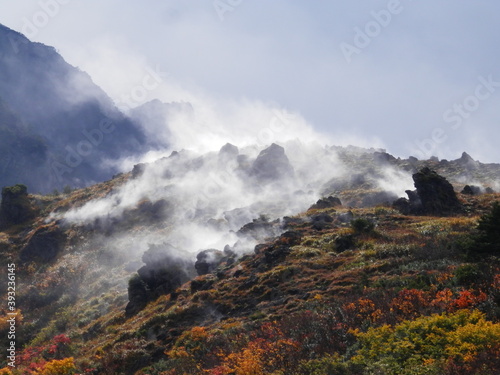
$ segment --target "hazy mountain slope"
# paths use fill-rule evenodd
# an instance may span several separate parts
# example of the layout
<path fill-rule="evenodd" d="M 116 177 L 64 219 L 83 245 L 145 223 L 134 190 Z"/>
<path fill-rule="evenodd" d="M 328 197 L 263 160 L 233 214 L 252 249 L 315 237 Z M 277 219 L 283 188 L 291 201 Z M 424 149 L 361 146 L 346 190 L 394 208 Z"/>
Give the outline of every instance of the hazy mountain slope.
<path fill-rule="evenodd" d="M 0 96 L 8 105 L 13 113 L 27 125 L 32 135 L 40 137 L 47 146 L 47 151 L 45 155 L 32 154 L 39 159 L 38 165 L 29 165 L 32 175 L 28 181 L 21 171 L 17 171 L 19 178 L 17 182 L 29 184 L 32 191 L 45 191 L 68 184 L 74 186 L 80 186 L 93 181 L 100 181 L 110 177 L 115 171 L 103 166 L 102 161 L 139 153 L 145 149 L 143 133 L 136 125 L 117 110 L 111 100 L 99 87 L 95 85 L 87 74 L 70 65 L 52 48 L 39 43 L 33 43 L 19 33 L 0 25 Z M 0 179 L 0 185 L 5 184 Z M 16 175 L 15 170 L 10 173 Z"/>

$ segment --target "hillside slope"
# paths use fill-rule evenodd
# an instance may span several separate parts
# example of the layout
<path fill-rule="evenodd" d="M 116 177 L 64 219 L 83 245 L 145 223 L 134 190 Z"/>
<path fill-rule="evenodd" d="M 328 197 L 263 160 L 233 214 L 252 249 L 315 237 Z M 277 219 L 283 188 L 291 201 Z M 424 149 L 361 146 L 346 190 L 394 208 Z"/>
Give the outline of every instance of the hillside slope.
<path fill-rule="evenodd" d="M 183 151 L 149 166 L 139 165 L 133 171 L 103 183 L 57 196 L 18 196 L 38 213 L 36 217 L 4 228 L 0 235 L 0 253 L 4 264 L 14 263 L 17 280 L 16 317 L 17 368 L 12 373 L 49 373 L 49 368 L 67 367 L 58 373 L 131 374 L 497 374 L 500 368 L 500 263 L 497 233 L 500 226 L 500 194 L 485 190 L 496 186 L 499 166 L 474 163 L 473 173 L 461 159 L 452 162 L 399 160 L 373 150 L 336 148 L 334 160 L 342 160 L 316 187 L 310 184 L 309 189 L 337 192 L 341 199 L 325 196 L 318 201 L 316 194 L 299 191 L 288 195 L 283 184 L 295 185 L 304 171 L 287 149 L 274 145 L 251 156 L 228 144 L 218 154 L 194 155 Z M 392 196 L 386 192 L 380 176 L 387 175 L 387 161 L 400 166 L 391 171 L 401 173 L 413 162 L 415 171 L 426 174 L 424 167 L 436 168 L 453 182 L 455 191 L 462 191 L 465 180 L 461 177 L 472 172 L 475 181 L 483 183 L 483 193 L 457 193 L 459 208 L 451 213 L 426 215 L 403 214 L 392 206 Z M 198 189 L 208 167 L 220 166 L 233 158 L 240 161 L 222 185 L 190 213 L 185 197 L 208 192 Z M 235 192 L 252 197 L 252 189 L 259 188 L 254 197 L 262 198 L 267 189 L 285 191 L 282 202 L 273 194 L 269 202 L 241 200 L 239 209 L 225 205 L 221 197 L 228 197 L 239 181 L 260 183 Z M 280 161 L 264 168 L 277 168 L 284 174 L 271 180 L 257 180 L 255 169 L 271 153 Z M 308 206 L 297 205 L 295 214 L 284 214 L 293 204 L 284 198 L 309 201 Z M 371 171 L 362 179 L 349 173 L 357 165 L 356 172 Z M 212 201 L 219 207 L 231 209 L 221 214 L 210 205 Z M 0 334 L 5 336 L 10 326 L 3 324 Z M 214 240 L 215 234 L 224 234 L 222 242 Z M 425 200 L 422 188 L 415 193 Z M 1 306 L 7 306 L 6 295 Z"/>

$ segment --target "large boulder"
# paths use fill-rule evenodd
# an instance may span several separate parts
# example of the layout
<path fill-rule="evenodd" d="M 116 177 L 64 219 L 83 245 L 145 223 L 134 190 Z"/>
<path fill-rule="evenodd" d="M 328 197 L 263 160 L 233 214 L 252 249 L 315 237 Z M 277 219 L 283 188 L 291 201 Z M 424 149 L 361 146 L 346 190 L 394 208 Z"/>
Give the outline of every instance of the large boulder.
<path fill-rule="evenodd" d="M 229 246 L 225 246 L 224 251 L 213 249 L 209 249 L 200 251 L 197 256 L 197 260 L 195 263 L 195 268 L 199 276 L 211 273 L 217 269 L 223 263 L 227 265 L 234 263 L 236 255 Z"/>
<path fill-rule="evenodd" d="M 56 258 L 59 253 L 63 250 L 66 243 L 66 236 L 63 230 L 61 230 L 56 224 L 50 224 L 39 227 L 30 235 L 26 245 L 21 249 L 20 256 L 21 261 L 26 262 L 36 261 L 43 262 L 50 262 Z"/>
<path fill-rule="evenodd" d="M 331 196 L 327 196 L 329 197 L 322 198 L 320 199 L 308 209 L 310 210 L 319 209 L 323 209 L 335 207 L 342 206 L 342 204 L 339 198 Z"/>
<path fill-rule="evenodd" d="M 260 153 L 252 165 L 250 174 L 256 177 L 261 182 L 270 182 L 293 176 L 294 174 L 294 170 L 287 157 L 284 148 L 274 143 L 271 146 L 260 152 Z"/>
<path fill-rule="evenodd" d="M 481 194 L 481 189 L 479 186 L 471 185 L 466 185 L 461 192 L 462 194 L 469 195 L 477 195 Z"/>
<path fill-rule="evenodd" d="M 168 244 L 163 244 L 159 245 L 150 245 L 149 249 L 143 254 L 142 259 L 145 265 L 137 271 L 139 275 L 146 284 L 149 289 L 160 294 L 168 294 L 184 283 L 188 281 L 194 276 L 193 263 L 183 252 Z"/>
<path fill-rule="evenodd" d="M 451 184 L 446 179 L 427 167 L 412 175 L 416 191 L 406 190 L 409 199 L 401 198 L 394 202 L 394 207 L 398 209 L 404 214 L 427 215 L 435 215 L 439 216 L 452 214 L 461 210 L 461 205 Z"/>
<path fill-rule="evenodd" d="M 34 217 L 36 212 L 29 199 L 26 186 L 21 184 L 10 187 L 4 187 L 2 190 L 2 200 L 0 206 L 0 229 L 6 228 L 12 225 L 20 224 Z"/>
<path fill-rule="evenodd" d="M 150 245 L 148 250 L 142 255 L 142 261 L 146 264 L 137 271 L 137 275 L 130 279 L 128 292 L 129 296 L 129 302 L 126 308 L 126 315 L 130 316 L 141 310 L 150 301 L 163 294 L 168 294 L 174 292 L 179 286 L 192 279 L 195 275 L 193 262 L 186 253 L 168 244 L 164 243 L 159 245 Z"/>

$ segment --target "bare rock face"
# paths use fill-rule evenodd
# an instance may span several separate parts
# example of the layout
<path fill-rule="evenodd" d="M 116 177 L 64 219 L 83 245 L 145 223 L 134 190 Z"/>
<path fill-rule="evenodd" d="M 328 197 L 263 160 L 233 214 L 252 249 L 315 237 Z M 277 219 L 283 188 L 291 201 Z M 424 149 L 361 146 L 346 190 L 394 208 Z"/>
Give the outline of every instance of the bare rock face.
<path fill-rule="evenodd" d="M 440 216 L 453 214 L 461 210 L 461 205 L 451 184 L 446 179 L 427 167 L 412 175 L 416 191 L 406 191 L 409 199 L 401 198 L 394 202 L 393 206 L 404 214 L 425 215 L 433 215 Z"/>
<path fill-rule="evenodd" d="M 2 200 L 0 206 L 0 229 L 10 227 L 8 226 L 20 224 L 34 217 L 36 213 L 36 211 L 32 205 L 28 197 L 27 186 L 19 184 L 11 187 L 4 187 L 2 190 Z"/>
<path fill-rule="evenodd" d="M 283 147 L 273 143 L 271 146 L 261 151 L 251 168 L 250 174 L 256 177 L 261 182 L 270 182 L 293 176 L 294 172 L 292 165 L 291 165 Z"/>

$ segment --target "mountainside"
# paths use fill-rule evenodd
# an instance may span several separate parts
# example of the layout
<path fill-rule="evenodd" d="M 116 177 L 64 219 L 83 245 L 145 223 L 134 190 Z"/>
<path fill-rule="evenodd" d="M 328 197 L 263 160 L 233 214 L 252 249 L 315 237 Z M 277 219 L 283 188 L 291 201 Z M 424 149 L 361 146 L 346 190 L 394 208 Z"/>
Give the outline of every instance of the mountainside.
<path fill-rule="evenodd" d="M 0 25 L 0 132 L 7 137 L 2 137 L 2 155 L 0 169 L 9 171 L 0 175 L 0 186 L 16 183 L 27 183 L 33 191 L 47 192 L 67 185 L 78 187 L 110 178 L 117 171 L 104 165 L 103 161 L 117 159 L 146 151 L 145 138 L 140 127 L 122 114 L 104 92 L 94 84 L 87 74 L 70 65 L 51 47 L 31 42 L 21 34 Z M 23 134 L 19 133 L 20 126 Z"/>
<path fill-rule="evenodd" d="M 500 370 L 500 212 L 498 187 L 500 164 L 482 164 L 465 153 L 453 161 L 398 159 L 382 150 L 318 146 L 291 142 L 262 148 L 226 145 L 217 153 L 198 154 L 183 149 L 151 164 L 137 164 L 130 173 L 117 175 L 109 181 L 56 196 L 27 195 L 25 187 L 19 185 L 4 189 L 0 214 L 0 253 L 3 264 L 10 264 L 17 283 L 14 307 L 16 364 L 13 374 L 68 374 L 73 373 L 122 374 L 497 374 Z M 0 335 L 8 335 L 8 296 L 4 294 Z M 0 365 L 8 366 L 8 359 L 2 358 Z"/>

